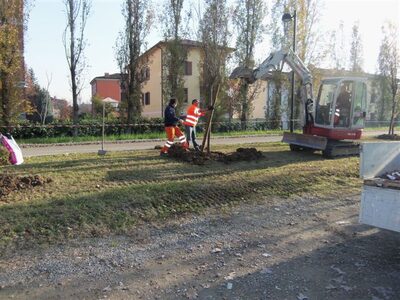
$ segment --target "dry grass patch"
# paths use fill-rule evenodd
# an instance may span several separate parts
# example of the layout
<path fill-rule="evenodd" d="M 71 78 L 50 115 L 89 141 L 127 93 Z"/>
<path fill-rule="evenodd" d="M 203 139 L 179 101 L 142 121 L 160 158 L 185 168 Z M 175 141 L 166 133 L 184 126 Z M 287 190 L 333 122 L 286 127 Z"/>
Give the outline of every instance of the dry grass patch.
<path fill-rule="evenodd" d="M 252 146 L 263 152 L 263 158 L 257 161 L 227 164 L 216 162 L 202 166 L 193 165 L 169 159 L 159 158 L 159 151 L 141 151 L 112 153 L 104 157 L 99 157 L 94 154 L 80 154 L 46 157 L 29 158 L 25 165 L 16 167 L 6 166 L 2 170 L 17 176 L 38 175 L 44 178 L 52 178 L 52 182 L 29 191 L 21 190 L 7 196 L 7 203 L 0 203 L 0 244 L 8 249 L 12 245 L 23 246 L 45 242 L 59 242 L 71 238 L 126 233 L 139 222 L 160 220 L 181 214 L 201 212 L 208 207 L 225 207 L 245 201 L 256 201 L 261 198 L 276 197 L 288 197 L 310 194 L 320 197 L 335 194 L 340 191 L 358 192 L 360 184 L 358 177 L 358 158 L 349 158 L 333 160 L 326 160 L 317 154 L 291 153 L 286 145 L 279 143 L 265 143 Z M 215 147 L 218 151 L 233 152 L 238 146 Z"/>

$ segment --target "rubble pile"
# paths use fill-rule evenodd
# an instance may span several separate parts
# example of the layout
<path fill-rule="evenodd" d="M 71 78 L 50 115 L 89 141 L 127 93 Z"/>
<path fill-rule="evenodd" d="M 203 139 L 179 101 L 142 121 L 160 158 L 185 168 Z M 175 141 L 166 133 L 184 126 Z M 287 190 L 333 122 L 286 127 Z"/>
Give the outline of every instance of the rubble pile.
<path fill-rule="evenodd" d="M 207 161 L 216 161 L 220 162 L 229 163 L 243 161 L 252 161 L 257 160 L 262 158 L 263 156 L 262 152 L 257 150 L 256 148 L 237 148 L 236 152 L 225 154 L 227 153 L 218 152 L 202 153 L 192 150 L 186 150 L 178 144 L 174 144 L 169 150 L 168 155 L 169 157 L 173 158 L 194 164 L 199 165 L 203 165 Z"/>
<path fill-rule="evenodd" d="M 25 176 L 5 175 L 0 175 L 0 200 L 12 192 L 15 191 L 32 188 L 32 187 L 41 186 L 52 181 L 50 178 L 46 179 L 38 175 L 30 176 Z"/>
<path fill-rule="evenodd" d="M 380 176 L 380 178 L 387 179 L 395 181 L 400 181 L 400 171 L 390 171 L 392 172 L 388 172 Z"/>

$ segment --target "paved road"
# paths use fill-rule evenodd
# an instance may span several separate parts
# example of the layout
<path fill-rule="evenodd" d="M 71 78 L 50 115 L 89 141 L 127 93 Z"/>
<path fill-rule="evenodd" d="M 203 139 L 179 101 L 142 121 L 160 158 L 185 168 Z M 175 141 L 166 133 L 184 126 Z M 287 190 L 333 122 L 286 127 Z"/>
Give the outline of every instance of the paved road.
<path fill-rule="evenodd" d="M 52 155 L 71 153 L 96 153 L 101 147 L 101 143 L 94 144 L 80 144 L 50 145 L 46 145 L 23 147 L 22 150 L 24 157 Z M 108 151 L 121 151 L 154 149 L 155 145 L 162 145 L 165 140 L 157 140 L 155 141 L 134 142 L 112 143 L 105 143 L 104 149 Z M 281 141 L 282 137 L 280 136 L 252 136 L 248 137 L 218 138 L 212 140 L 213 145 L 226 145 L 250 143 L 273 142 Z"/>
<path fill-rule="evenodd" d="M 22 148 L 24 157 L 40 156 L 73 153 L 96 153 L 101 147 L 100 143 L 95 144 L 91 143 L 86 144 L 75 144 L 53 145 L 26 146 Z M 104 149 L 108 151 L 121 151 L 154 149 L 155 145 L 162 145 L 165 140 L 155 140 L 151 141 L 141 141 L 112 143 L 114 142 L 105 143 Z M 266 142 L 274 142 L 281 141 L 282 137 L 274 135 L 264 135 L 260 136 L 237 137 L 221 138 L 217 138 L 213 139 L 213 145 L 223 145 L 242 144 Z M 372 136 L 384 133 L 383 132 L 371 131 L 366 131 L 363 136 Z"/>

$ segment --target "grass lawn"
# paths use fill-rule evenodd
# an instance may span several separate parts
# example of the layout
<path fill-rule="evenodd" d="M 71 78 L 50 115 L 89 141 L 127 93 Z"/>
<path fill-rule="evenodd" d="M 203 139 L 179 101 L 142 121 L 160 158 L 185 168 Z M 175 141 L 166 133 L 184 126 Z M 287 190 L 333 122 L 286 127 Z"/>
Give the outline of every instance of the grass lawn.
<path fill-rule="evenodd" d="M 199 213 L 208 207 L 217 207 L 226 209 L 243 201 L 254 201 L 267 197 L 291 197 L 295 195 L 311 195 L 317 197 L 334 196 L 340 191 L 359 193 L 361 184 L 358 174 L 358 158 L 346 158 L 331 160 L 325 160 L 318 154 L 294 153 L 289 151 L 287 145 L 279 143 L 251 144 L 263 153 L 265 158 L 256 162 L 243 162 L 228 164 L 213 162 L 202 167 L 159 157 L 158 150 L 109 153 L 104 157 L 100 157 L 95 154 L 75 154 L 56 156 L 28 158 L 24 165 L 2 167 L 0 172 L 18 175 L 33 175 L 38 174 L 54 181 L 43 186 L 15 192 L 0 200 L 0 246 L 7 249 L 44 243 L 62 242 L 71 238 L 100 236 L 127 233 L 140 222 L 157 221 L 187 213 Z M 232 152 L 239 146 L 214 147 L 219 151 Z"/>

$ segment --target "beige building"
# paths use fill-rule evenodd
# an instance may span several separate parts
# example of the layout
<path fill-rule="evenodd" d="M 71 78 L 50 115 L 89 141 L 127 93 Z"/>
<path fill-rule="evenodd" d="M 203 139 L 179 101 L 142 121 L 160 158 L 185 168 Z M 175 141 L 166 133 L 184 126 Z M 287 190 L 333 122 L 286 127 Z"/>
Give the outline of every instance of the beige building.
<path fill-rule="evenodd" d="M 142 90 L 142 101 L 143 107 L 142 116 L 147 117 L 162 117 L 165 108 L 162 99 L 163 99 L 162 90 L 162 62 L 163 52 L 165 48 L 165 42 L 161 41 L 152 47 L 142 55 L 142 58 L 148 59 L 148 68 L 145 72 L 146 80 L 143 85 Z M 185 99 L 178 99 L 178 100 L 188 104 L 195 98 L 200 98 L 201 50 L 200 43 L 198 42 L 187 40 L 182 40 L 183 45 L 187 47 L 188 51 L 188 56 L 185 65 L 184 85 L 186 94 Z"/>

